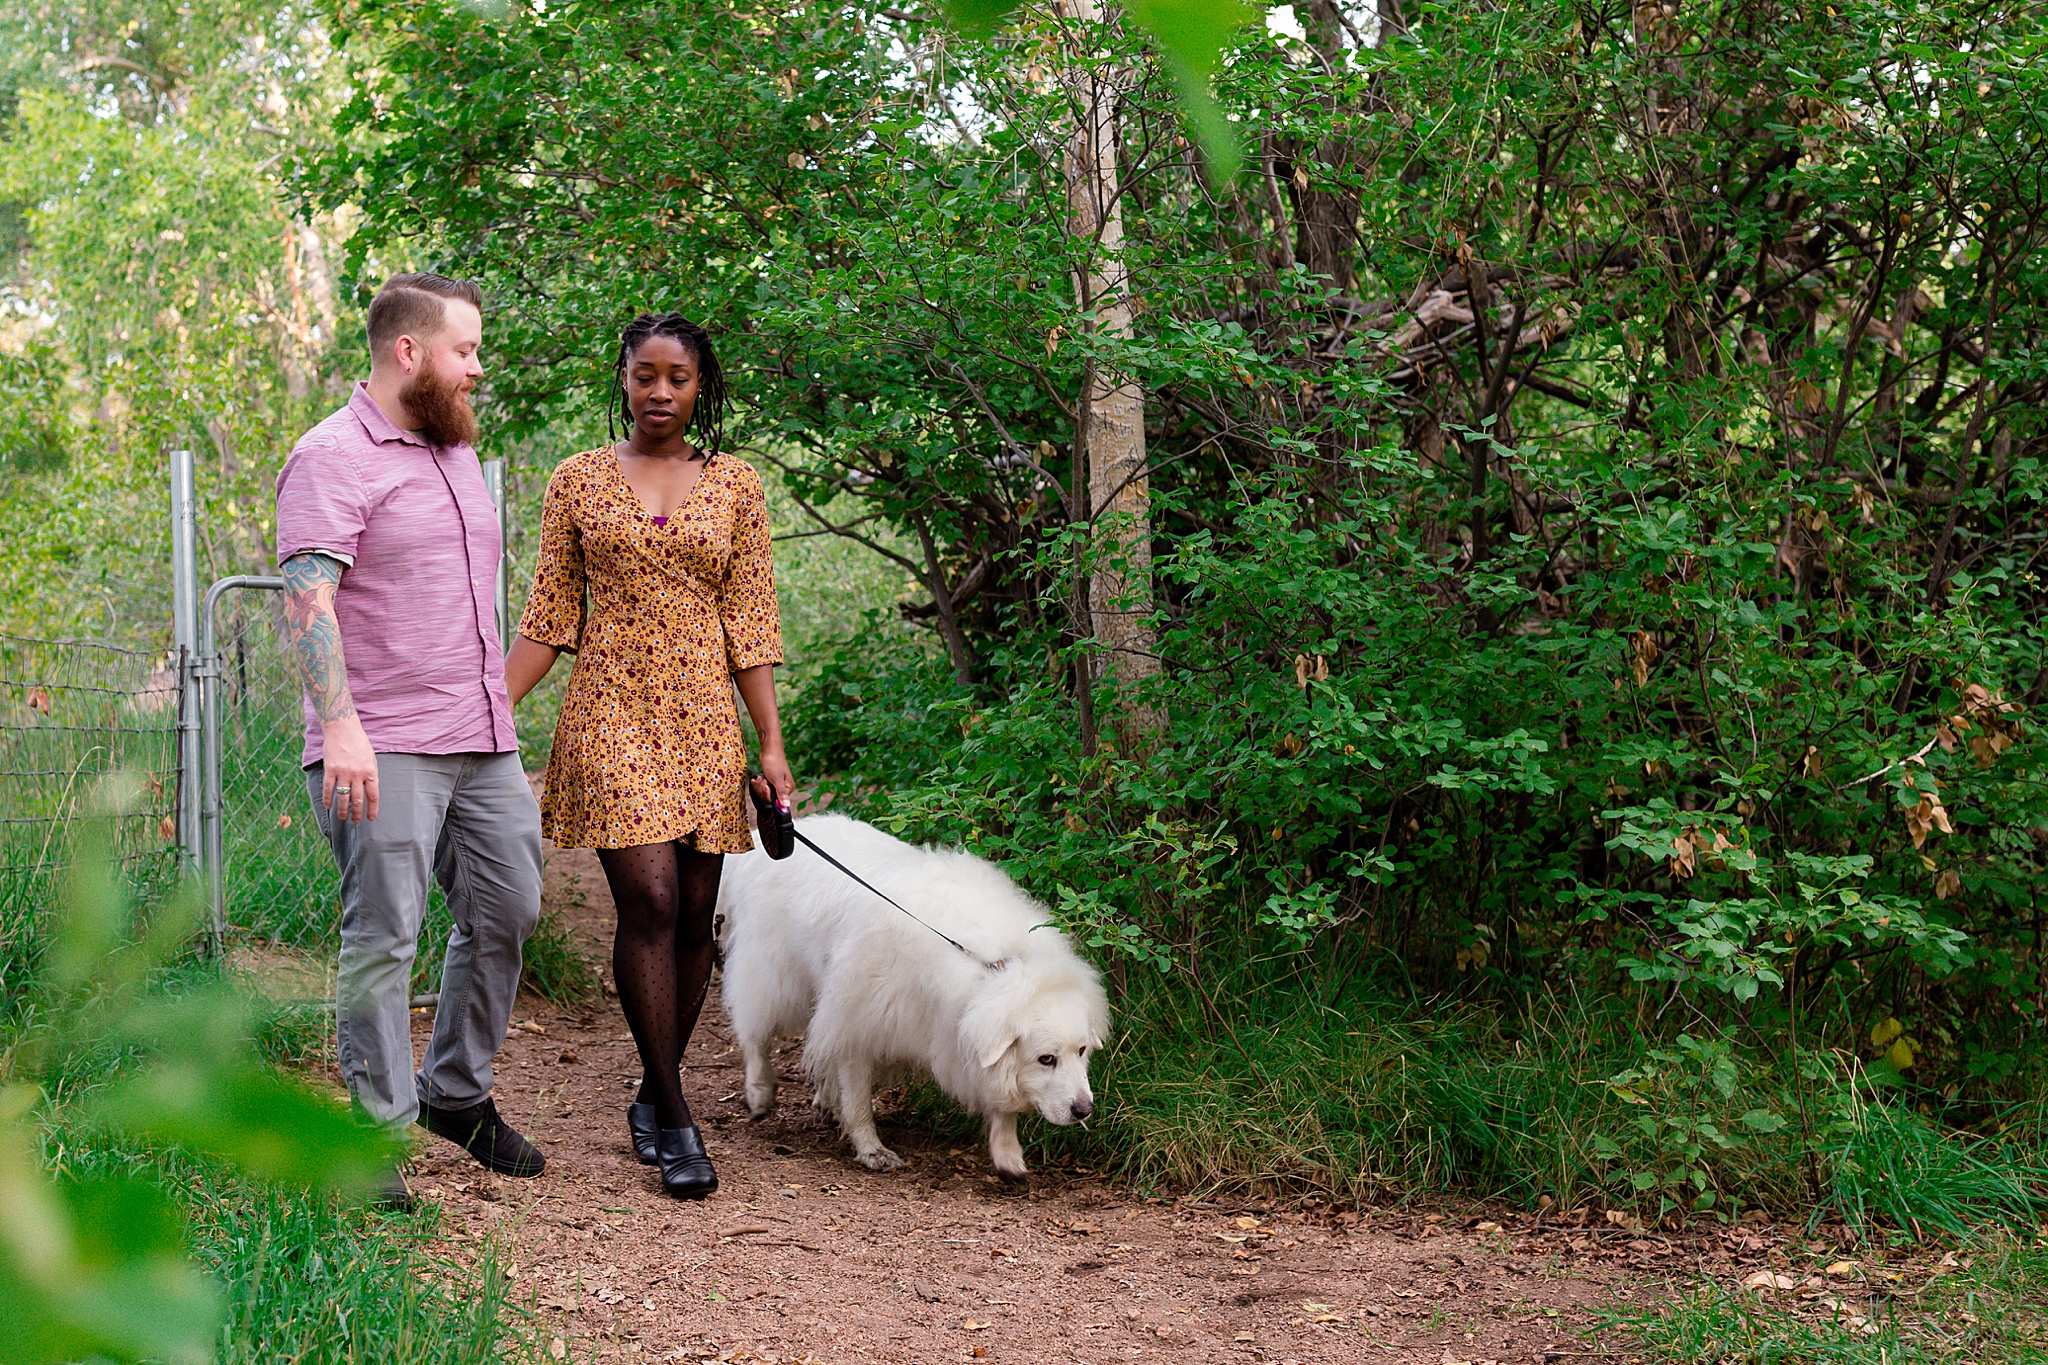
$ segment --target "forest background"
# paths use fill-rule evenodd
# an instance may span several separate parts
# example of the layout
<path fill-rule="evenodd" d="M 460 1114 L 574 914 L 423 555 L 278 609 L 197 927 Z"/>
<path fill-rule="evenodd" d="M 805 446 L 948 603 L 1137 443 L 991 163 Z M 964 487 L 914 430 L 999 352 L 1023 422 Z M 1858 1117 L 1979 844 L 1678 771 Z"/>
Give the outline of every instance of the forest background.
<path fill-rule="evenodd" d="M 1252 1185 L 1342 1201 L 1451 1190 L 1672 1219 L 1792 1206 L 1905 1229 L 2034 1220 L 2042 1195 L 2047 818 L 2035 710 L 2048 686 L 2040 613 L 2048 228 L 2048 17 L 2021 3 L 1300 5 L 1235 32 L 1216 71 L 1207 143 L 1144 36 L 1072 3 L 966 35 L 925 12 L 881 6 L 317 4 L 6 5 L 0 148 L 0 631 L 165 644 L 166 448 L 200 449 L 204 575 L 267 568 L 271 480 L 289 446 L 362 372 L 362 307 L 383 274 L 425 266 L 480 279 L 490 302 L 485 452 L 510 461 L 516 586 L 530 569 L 538 499 L 554 461 L 600 441 L 614 336 L 641 309 L 681 308 L 715 329 L 739 403 L 733 436 L 775 491 L 792 755 L 807 785 L 913 838 L 958 841 L 1003 861 L 1112 972 L 1120 1019 L 1098 1128 L 1040 1139 L 1147 1183 Z M 538 756 L 552 715 L 521 721 Z"/>

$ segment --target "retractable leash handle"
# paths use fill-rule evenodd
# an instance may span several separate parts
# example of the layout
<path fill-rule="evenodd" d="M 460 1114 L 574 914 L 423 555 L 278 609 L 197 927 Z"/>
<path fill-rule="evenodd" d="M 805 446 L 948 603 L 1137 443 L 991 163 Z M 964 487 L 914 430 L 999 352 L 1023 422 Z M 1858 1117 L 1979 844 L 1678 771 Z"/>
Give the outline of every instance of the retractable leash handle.
<path fill-rule="evenodd" d="M 793 816 L 789 808 L 771 795 L 765 798 L 752 786 L 753 779 L 750 775 L 743 783 L 756 808 L 758 828 L 762 847 L 771 859 L 779 860 L 788 858 L 794 851 L 795 830 Z"/>
<path fill-rule="evenodd" d="M 793 817 L 788 808 L 773 800 L 761 797 L 753 788 L 750 776 L 744 783 L 758 813 L 762 846 L 771 858 L 779 860 L 792 855 L 795 843 L 800 842 L 838 871 L 916 923 L 932 932 L 960 952 L 992 972 L 1005 972 L 1011 960 L 1007 957 L 994 960 L 981 959 L 963 944 L 916 915 L 871 884 L 795 828 Z"/>

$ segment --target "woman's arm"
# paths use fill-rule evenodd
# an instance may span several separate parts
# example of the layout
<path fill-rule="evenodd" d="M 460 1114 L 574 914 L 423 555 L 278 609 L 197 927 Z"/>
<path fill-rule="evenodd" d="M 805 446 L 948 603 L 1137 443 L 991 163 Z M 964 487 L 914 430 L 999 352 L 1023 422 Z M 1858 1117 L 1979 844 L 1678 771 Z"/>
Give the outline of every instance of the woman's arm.
<path fill-rule="evenodd" d="M 515 707 L 550 671 L 562 651 L 559 647 L 541 643 L 523 635 L 518 635 L 505 659 L 504 675 L 511 702 Z"/>
<path fill-rule="evenodd" d="M 795 783 L 785 756 L 774 692 L 774 664 L 761 664 L 734 671 L 733 676 L 760 738 L 760 761 L 766 784 L 757 783 L 756 790 L 765 792 L 770 787 L 777 801 L 786 808 L 792 800 Z"/>

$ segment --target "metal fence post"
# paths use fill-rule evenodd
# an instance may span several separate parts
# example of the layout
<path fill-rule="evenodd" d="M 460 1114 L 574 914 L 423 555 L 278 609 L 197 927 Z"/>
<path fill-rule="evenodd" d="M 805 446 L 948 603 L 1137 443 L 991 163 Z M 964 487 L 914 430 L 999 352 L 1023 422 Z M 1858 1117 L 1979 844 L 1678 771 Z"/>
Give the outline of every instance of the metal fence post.
<path fill-rule="evenodd" d="M 506 504 L 506 463 L 502 458 L 482 461 L 481 467 L 488 491 L 497 512 L 501 537 L 501 552 L 496 571 L 494 604 L 501 648 L 510 650 L 512 624 L 509 612 L 509 522 Z"/>
<path fill-rule="evenodd" d="M 201 871 L 203 853 L 200 821 L 202 780 L 201 701 L 197 675 L 200 662 L 198 644 L 199 614 L 194 459 L 189 448 L 169 451 L 171 492 L 173 625 L 178 667 L 178 719 L 177 728 L 178 786 L 175 822 L 183 869 L 189 874 Z"/>

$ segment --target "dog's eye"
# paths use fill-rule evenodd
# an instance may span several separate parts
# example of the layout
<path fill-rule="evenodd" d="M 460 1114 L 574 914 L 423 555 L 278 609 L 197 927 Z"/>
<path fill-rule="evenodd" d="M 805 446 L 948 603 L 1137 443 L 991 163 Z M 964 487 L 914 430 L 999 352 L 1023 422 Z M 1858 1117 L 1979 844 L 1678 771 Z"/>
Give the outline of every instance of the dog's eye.
<path fill-rule="evenodd" d="M 1037 1059 L 1041 1065 L 1048 1067 L 1056 1067 L 1058 1063 L 1058 1058 L 1056 1054 L 1041 1054 Z"/>
<path fill-rule="evenodd" d="M 1084 1045 L 1078 1049 L 1077 1056 L 1085 1058 L 1088 1048 Z"/>

